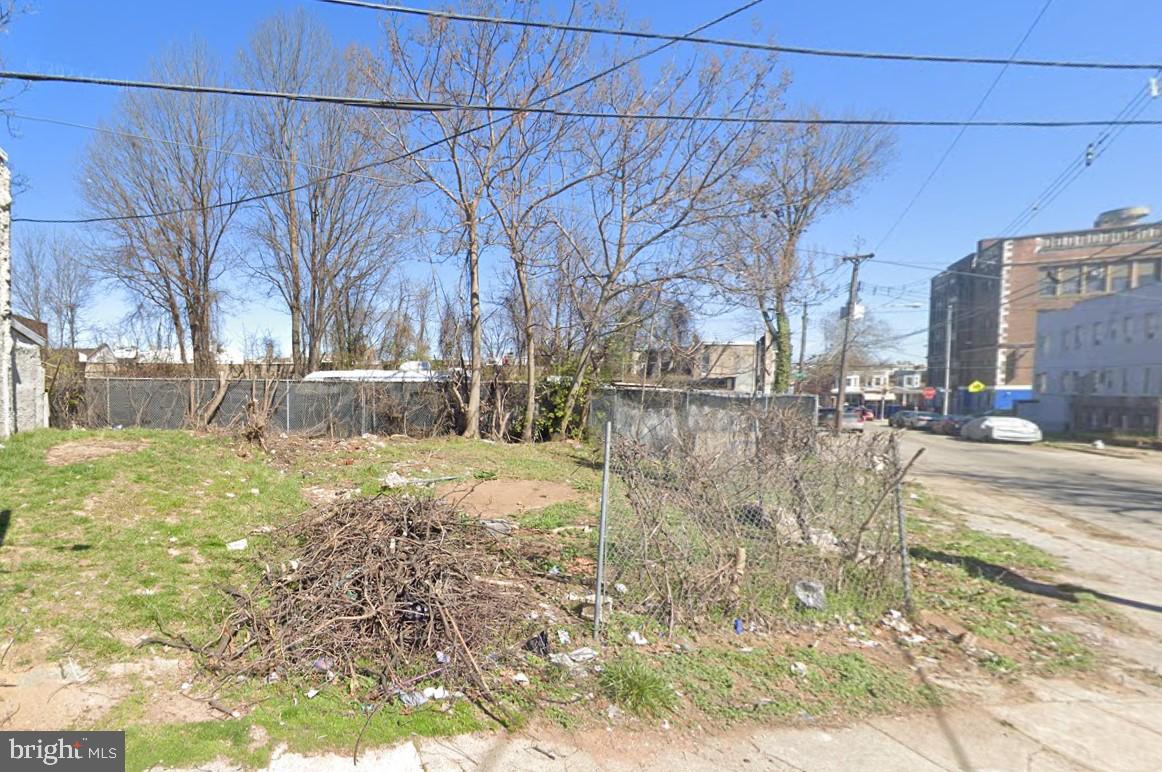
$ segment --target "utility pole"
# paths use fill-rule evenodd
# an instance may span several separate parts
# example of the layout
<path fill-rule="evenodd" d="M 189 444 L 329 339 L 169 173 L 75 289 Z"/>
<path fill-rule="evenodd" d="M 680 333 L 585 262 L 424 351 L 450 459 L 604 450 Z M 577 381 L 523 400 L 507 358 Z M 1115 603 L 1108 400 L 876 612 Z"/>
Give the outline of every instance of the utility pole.
<path fill-rule="evenodd" d="M 0 149 L 0 438 L 6 438 L 15 432 L 14 336 L 12 329 L 12 312 L 11 209 L 10 172 L 4 152 Z"/>
<path fill-rule="evenodd" d="M 950 404 L 951 370 L 952 337 L 955 296 L 949 300 L 946 310 L 944 371 L 943 398 L 942 413 L 948 416 Z"/>
<path fill-rule="evenodd" d="M 870 254 L 842 257 L 843 262 L 851 263 L 852 269 L 849 291 L 849 297 L 845 319 L 838 378 L 835 423 L 835 428 L 837 432 L 841 430 L 843 413 L 846 395 L 847 355 L 852 317 L 855 311 L 858 286 L 858 276 L 860 264 L 864 261 L 873 258 L 874 254 Z"/>

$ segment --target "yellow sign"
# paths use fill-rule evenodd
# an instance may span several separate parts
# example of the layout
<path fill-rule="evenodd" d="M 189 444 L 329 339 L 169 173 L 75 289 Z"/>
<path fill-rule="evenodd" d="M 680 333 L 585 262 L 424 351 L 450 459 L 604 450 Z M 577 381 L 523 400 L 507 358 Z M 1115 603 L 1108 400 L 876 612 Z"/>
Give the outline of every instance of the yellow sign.
<path fill-rule="evenodd" d="M 966 389 L 971 393 L 978 393 L 983 391 L 987 388 L 985 384 L 978 380 L 971 383 Z"/>

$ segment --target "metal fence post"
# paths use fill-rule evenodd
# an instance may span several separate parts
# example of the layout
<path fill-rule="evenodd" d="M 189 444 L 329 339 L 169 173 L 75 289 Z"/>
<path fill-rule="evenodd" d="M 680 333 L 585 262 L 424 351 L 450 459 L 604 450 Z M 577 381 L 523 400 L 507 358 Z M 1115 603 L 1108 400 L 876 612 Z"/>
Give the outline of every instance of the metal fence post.
<path fill-rule="evenodd" d="M 107 426 L 112 427 L 111 414 L 110 377 L 106 377 L 106 420 Z"/>
<path fill-rule="evenodd" d="M 597 572 L 594 596 L 594 638 L 599 640 L 602 613 L 604 572 L 608 502 L 609 477 L 610 473 L 612 421 L 607 420 L 605 424 L 603 469 L 600 503 L 597 566 Z"/>
<path fill-rule="evenodd" d="M 291 430 L 291 392 L 292 392 L 290 379 L 286 379 L 286 417 L 285 421 L 286 425 L 286 430 L 289 434 Z"/>
<path fill-rule="evenodd" d="M 897 477 L 895 485 L 895 499 L 897 514 L 898 535 L 904 599 L 905 612 L 909 615 L 913 614 L 914 610 L 910 572 L 910 557 L 908 549 L 906 525 L 906 515 L 902 490 L 903 482 L 902 475 Z M 897 469 L 899 468 L 900 460 L 899 445 L 897 440 L 893 439 L 892 445 Z"/>

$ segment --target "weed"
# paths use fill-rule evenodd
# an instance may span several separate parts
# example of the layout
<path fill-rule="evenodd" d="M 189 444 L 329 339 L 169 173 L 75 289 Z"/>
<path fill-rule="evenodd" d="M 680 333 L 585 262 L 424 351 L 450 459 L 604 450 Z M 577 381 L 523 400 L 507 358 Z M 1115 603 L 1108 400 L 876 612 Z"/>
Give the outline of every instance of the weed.
<path fill-rule="evenodd" d="M 603 667 L 599 680 L 602 689 L 613 702 L 637 715 L 658 716 L 674 710 L 679 702 L 675 692 L 644 658 L 634 655 L 625 655 Z"/>

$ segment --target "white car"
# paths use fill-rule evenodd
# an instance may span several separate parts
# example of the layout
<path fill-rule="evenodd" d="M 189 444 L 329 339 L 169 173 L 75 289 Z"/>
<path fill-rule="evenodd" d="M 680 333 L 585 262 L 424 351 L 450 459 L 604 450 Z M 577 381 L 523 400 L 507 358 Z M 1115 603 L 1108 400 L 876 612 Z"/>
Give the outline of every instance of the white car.
<path fill-rule="evenodd" d="M 960 434 L 962 438 L 970 440 L 1027 443 L 1034 443 L 1042 440 L 1042 432 L 1035 423 L 1021 418 L 1006 416 L 985 416 L 968 421 L 961 427 Z"/>

